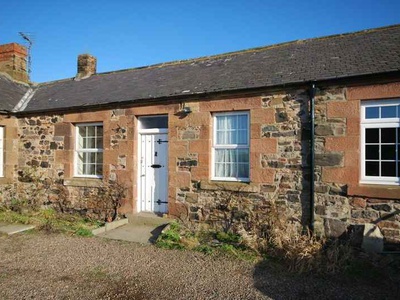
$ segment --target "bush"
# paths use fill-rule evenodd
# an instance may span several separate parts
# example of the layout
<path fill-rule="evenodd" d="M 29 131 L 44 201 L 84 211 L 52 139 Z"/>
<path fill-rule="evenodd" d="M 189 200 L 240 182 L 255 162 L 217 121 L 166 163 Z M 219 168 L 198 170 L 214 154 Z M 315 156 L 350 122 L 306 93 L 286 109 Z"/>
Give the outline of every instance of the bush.
<path fill-rule="evenodd" d="M 344 271 L 354 258 L 354 252 L 350 244 L 339 241 L 328 241 L 321 237 L 313 235 L 302 227 L 301 223 L 289 210 L 285 204 L 278 203 L 272 199 L 258 199 L 254 201 L 245 193 L 238 191 L 233 191 L 220 190 L 217 195 L 222 198 L 217 200 L 215 206 L 210 207 L 206 218 L 211 226 L 208 230 L 203 230 L 198 223 L 188 221 L 188 218 L 180 217 L 182 226 L 197 236 L 201 246 L 195 249 L 208 249 L 203 247 L 211 247 L 216 252 L 228 253 L 237 257 L 244 256 L 266 256 L 273 257 L 286 264 L 291 271 L 302 273 L 312 271 L 326 273 L 334 273 Z"/>

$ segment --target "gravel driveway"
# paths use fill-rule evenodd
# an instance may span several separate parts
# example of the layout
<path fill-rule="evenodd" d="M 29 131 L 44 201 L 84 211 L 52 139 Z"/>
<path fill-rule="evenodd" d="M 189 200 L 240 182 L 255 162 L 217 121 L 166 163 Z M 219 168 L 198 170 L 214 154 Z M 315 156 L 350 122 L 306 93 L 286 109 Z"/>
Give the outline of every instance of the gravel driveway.
<path fill-rule="evenodd" d="M 176 251 L 159 249 L 153 246 L 95 238 L 81 238 L 55 234 L 49 235 L 33 233 L 10 237 L 0 236 L 0 299 L 272 299 L 382 299 L 397 298 L 399 291 L 399 286 L 392 282 L 377 284 L 345 280 L 338 278 L 319 278 L 315 276 L 297 276 L 272 268 L 261 267 L 253 264 L 232 259 L 216 258 L 189 251 Z"/>

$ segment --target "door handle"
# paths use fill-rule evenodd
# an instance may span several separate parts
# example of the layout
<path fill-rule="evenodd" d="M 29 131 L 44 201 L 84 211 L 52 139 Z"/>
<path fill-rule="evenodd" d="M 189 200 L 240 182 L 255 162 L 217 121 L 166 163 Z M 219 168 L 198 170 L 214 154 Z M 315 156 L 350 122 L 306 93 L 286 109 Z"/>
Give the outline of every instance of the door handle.
<path fill-rule="evenodd" d="M 158 164 L 154 164 L 149 167 L 155 168 L 159 168 L 164 167 L 162 165 Z"/>

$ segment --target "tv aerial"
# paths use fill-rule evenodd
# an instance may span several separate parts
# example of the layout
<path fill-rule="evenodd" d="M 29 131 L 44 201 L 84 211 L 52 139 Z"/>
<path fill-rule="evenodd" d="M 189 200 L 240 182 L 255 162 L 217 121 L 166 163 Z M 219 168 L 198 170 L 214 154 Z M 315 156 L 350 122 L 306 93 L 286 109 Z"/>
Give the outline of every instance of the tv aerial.
<path fill-rule="evenodd" d="M 26 41 L 27 45 L 28 55 L 27 60 L 27 64 L 28 74 L 32 73 L 31 72 L 31 65 L 32 61 L 31 56 L 31 50 L 33 43 L 33 38 L 31 33 L 29 33 L 19 32 L 19 35 Z"/>

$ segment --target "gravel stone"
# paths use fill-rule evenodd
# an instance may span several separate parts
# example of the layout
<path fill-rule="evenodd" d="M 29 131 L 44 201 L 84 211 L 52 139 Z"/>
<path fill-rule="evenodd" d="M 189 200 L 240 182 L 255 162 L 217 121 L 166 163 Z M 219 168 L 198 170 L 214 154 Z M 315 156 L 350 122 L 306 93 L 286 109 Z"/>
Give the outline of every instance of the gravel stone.
<path fill-rule="evenodd" d="M 105 239 L 72 237 L 59 234 L 49 234 L 34 233 L 8 237 L 0 235 L 0 299 L 177 299 L 344 299 L 391 298 L 400 292 L 398 283 L 379 284 L 347 282 L 340 279 L 289 274 L 281 269 L 265 263 L 255 264 L 228 258 L 208 256 L 197 252 L 159 249 L 153 246 Z"/>

